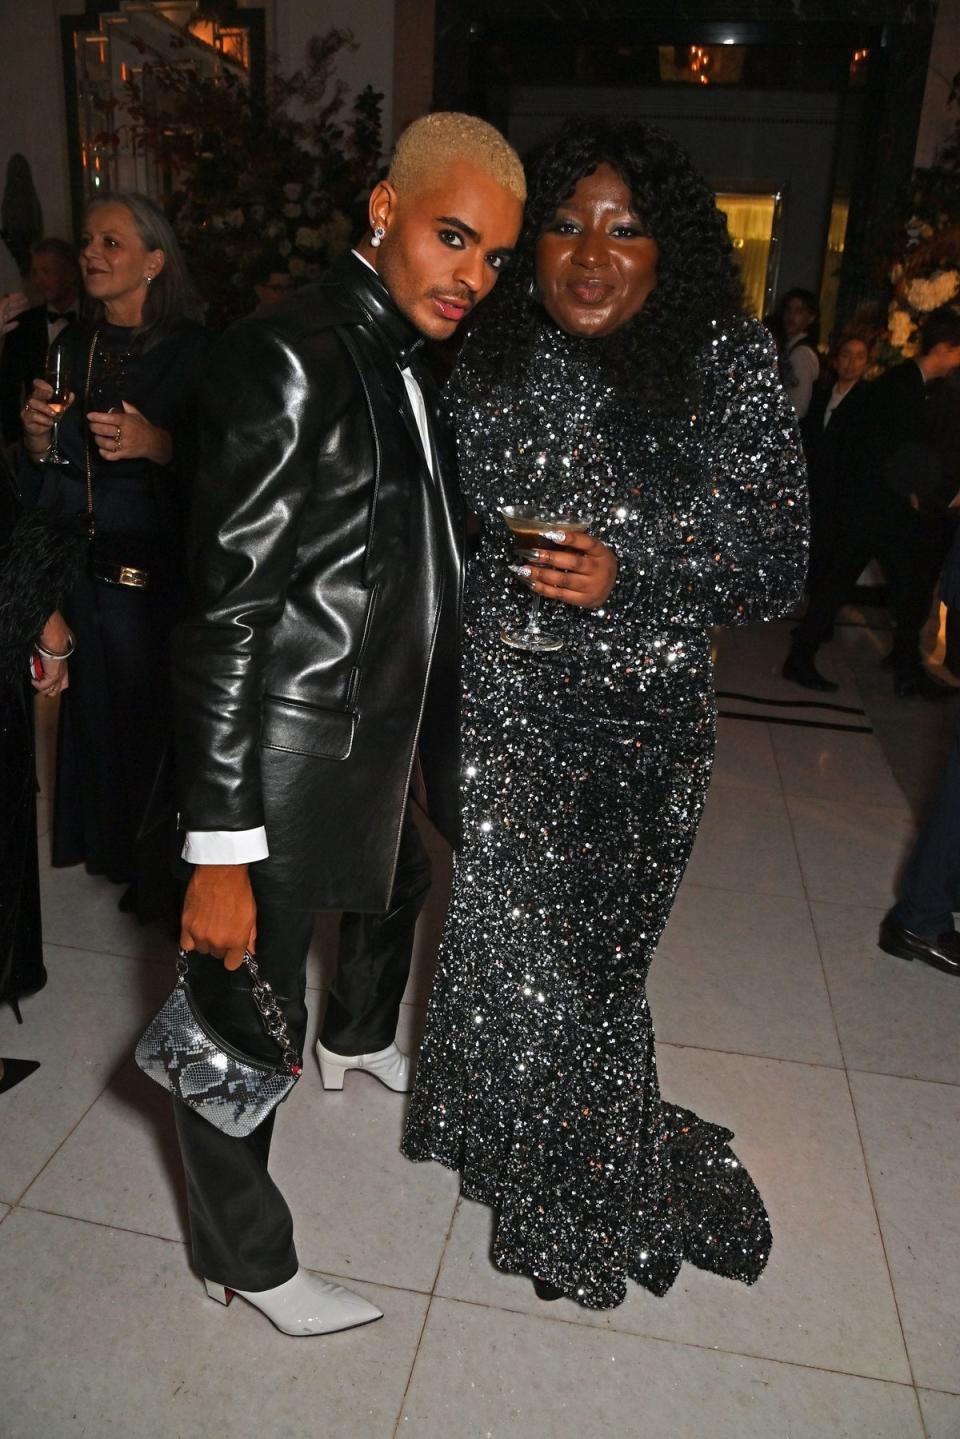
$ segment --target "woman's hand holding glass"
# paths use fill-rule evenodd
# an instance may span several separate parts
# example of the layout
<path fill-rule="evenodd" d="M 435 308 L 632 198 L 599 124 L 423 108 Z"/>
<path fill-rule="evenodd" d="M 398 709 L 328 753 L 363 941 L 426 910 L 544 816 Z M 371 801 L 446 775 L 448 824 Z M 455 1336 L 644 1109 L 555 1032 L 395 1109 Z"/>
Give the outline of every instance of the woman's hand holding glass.
<path fill-rule="evenodd" d="M 64 411 L 75 399 L 75 395 L 71 390 L 64 404 L 59 404 L 56 410 L 49 403 L 55 392 L 53 386 L 45 380 L 37 379 L 34 383 L 29 397 L 22 412 L 22 422 L 26 447 L 31 457 L 38 462 L 45 457 L 52 444 L 54 427 Z"/>
<path fill-rule="evenodd" d="M 613 551 L 592 535 L 570 531 L 557 541 L 563 548 L 546 550 L 530 550 L 526 567 L 531 572 L 526 578 L 534 592 L 543 597 L 590 609 L 600 608 L 611 594 L 617 575 L 618 561 Z"/>
<path fill-rule="evenodd" d="M 87 418 L 91 435 L 102 459 L 109 462 L 120 460 L 147 459 L 159 465 L 168 465 L 172 458 L 172 440 L 168 431 L 151 423 L 133 404 L 124 399 L 122 411 L 88 411 Z"/>

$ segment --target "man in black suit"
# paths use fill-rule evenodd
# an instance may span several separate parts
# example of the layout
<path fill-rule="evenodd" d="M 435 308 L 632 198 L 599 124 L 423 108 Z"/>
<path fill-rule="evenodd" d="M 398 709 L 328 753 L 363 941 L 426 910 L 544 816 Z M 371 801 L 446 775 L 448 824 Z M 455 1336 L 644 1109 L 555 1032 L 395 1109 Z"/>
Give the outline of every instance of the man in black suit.
<path fill-rule="evenodd" d="M 818 672 L 814 661 L 818 647 L 831 633 L 835 617 L 870 558 L 878 558 L 887 572 L 895 630 L 891 660 L 897 696 L 947 697 L 954 692 L 929 675 L 922 662 L 918 639 L 930 606 L 929 561 L 917 513 L 916 492 L 908 490 L 914 457 L 926 439 L 926 404 L 929 385 L 960 367 L 960 311 L 944 305 L 929 315 L 921 328 L 920 355 L 892 369 L 870 385 L 846 450 L 849 460 L 846 494 L 838 521 L 838 541 L 833 561 L 812 591 L 805 616 L 794 632 L 793 644 L 783 667 L 784 677 L 810 689 L 833 692 L 838 686 Z"/>
<path fill-rule="evenodd" d="M 901 879 L 901 898 L 882 921 L 878 942 L 884 952 L 906 960 L 918 960 L 947 973 L 960 977 L 960 935 L 956 932 L 953 915 L 960 910 L 960 716 L 944 778 L 920 832 Z M 960 602 L 960 531 L 957 532 L 941 578 L 941 594 L 947 604 Z"/>
<path fill-rule="evenodd" d="M 38 241 L 32 250 L 31 285 L 41 295 L 41 303 L 29 309 L 22 315 L 17 329 L 6 342 L 0 362 L 0 427 L 5 445 L 15 444 L 22 436 L 21 408 L 36 378 L 42 378 L 48 347 L 66 326 L 77 319 L 80 296 L 80 272 L 75 252 L 67 242 L 54 236 Z"/>
<path fill-rule="evenodd" d="M 344 1069 L 366 1069 L 391 1089 L 408 1088 L 409 1061 L 394 1041 L 417 913 L 429 885 L 429 866 L 408 809 L 411 790 L 418 790 L 438 828 L 455 844 L 459 827 L 459 617 L 464 525 L 452 442 L 418 351 L 425 337 L 445 340 L 492 288 L 519 233 L 525 184 L 519 159 L 493 127 L 464 115 L 433 114 L 401 135 L 388 178 L 372 191 L 367 236 L 319 282 L 232 326 L 214 354 L 201 400 L 191 548 L 194 612 L 179 632 L 174 667 L 180 807 L 193 871 L 180 941 L 190 960 L 190 994 L 216 1033 L 248 1055 L 276 1065 L 279 1057 L 255 1010 L 243 951 L 252 951 L 285 1016 L 291 1043 L 299 1053 L 306 1029 L 305 970 L 315 911 L 345 911 L 339 966 L 318 1055 L 326 1087 L 340 1088 Z M 273 1114 L 245 1138 L 228 1137 L 179 1100 L 174 1106 L 186 1174 L 195 1262 L 215 1299 L 237 1291 L 288 1334 L 323 1333 L 378 1317 L 371 1305 L 299 1270 L 289 1209 L 267 1170 Z"/>

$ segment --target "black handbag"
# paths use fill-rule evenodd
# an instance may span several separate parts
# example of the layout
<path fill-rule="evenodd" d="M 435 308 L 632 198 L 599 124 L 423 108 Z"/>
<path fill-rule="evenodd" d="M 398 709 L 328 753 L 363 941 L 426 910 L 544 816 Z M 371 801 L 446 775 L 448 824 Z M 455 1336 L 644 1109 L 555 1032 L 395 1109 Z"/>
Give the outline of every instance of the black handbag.
<path fill-rule="evenodd" d="M 220 1038 L 196 1008 L 190 993 L 186 952 L 181 949 L 177 966 L 178 980 L 174 990 L 142 1035 L 135 1052 L 135 1060 L 142 1071 L 220 1130 L 233 1137 L 248 1137 L 291 1092 L 302 1072 L 300 1056 L 291 1046 L 284 1017 L 268 982 L 261 978 L 255 958 L 247 952 L 243 961 L 253 980 L 252 997 L 268 1034 L 278 1045 L 281 1061 L 275 1066 L 251 1058 Z"/>

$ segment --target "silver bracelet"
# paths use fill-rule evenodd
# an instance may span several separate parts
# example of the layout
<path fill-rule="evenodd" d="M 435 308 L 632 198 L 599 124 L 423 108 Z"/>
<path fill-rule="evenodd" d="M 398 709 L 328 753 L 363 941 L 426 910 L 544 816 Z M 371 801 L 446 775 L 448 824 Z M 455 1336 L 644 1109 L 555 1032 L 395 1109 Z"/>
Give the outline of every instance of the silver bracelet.
<path fill-rule="evenodd" d="M 68 642 L 69 646 L 65 653 L 54 653 L 43 647 L 38 641 L 35 646 L 38 653 L 45 658 L 56 661 L 62 661 L 67 659 L 72 656 L 76 647 L 75 638 L 71 632 Z"/>

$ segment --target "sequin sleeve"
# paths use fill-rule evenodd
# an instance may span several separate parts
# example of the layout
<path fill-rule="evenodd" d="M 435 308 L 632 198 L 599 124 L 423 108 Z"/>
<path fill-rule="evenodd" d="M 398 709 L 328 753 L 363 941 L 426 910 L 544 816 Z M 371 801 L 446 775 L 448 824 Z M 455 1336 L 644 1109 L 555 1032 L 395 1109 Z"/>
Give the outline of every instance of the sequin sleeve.
<path fill-rule="evenodd" d="M 635 618 L 670 626 L 735 624 L 775 618 L 788 610 L 801 594 L 806 565 L 809 518 L 805 468 L 796 418 L 777 376 L 772 342 L 756 321 L 741 320 L 725 326 L 718 324 L 704 361 L 703 396 L 699 414 L 691 416 L 687 438 L 676 441 L 676 456 L 692 445 L 699 478 L 691 494 L 681 496 L 676 506 L 662 505 L 656 533 L 635 536 L 631 545 L 617 546 L 620 569 L 608 606 L 629 606 Z"/>

